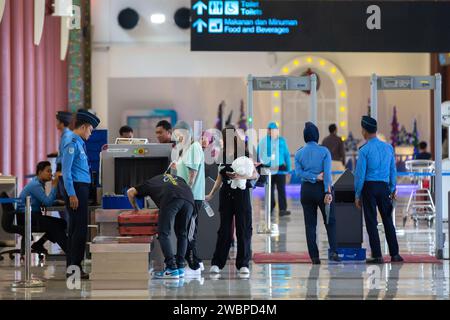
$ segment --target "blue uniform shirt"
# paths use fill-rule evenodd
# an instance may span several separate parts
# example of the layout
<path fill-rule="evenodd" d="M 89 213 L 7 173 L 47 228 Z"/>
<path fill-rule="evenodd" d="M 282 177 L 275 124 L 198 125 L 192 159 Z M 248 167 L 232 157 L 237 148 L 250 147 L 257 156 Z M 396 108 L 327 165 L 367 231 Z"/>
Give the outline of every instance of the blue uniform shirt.
<path fill-rule="evenodd" d="M 371 139 L 364 145 L 360 148 L 355 171 L 355 186 L 356 198 L 360 199 L 365 180 L 366 181 L 380 181 L 388 183 L 391 192 L 394 192 L 396 188 L 396 171 L 394 150 L 392 146 L 379 140 L 379 139 L 375 137 Z"/>
<path fill-rule="evenodd" d="M 61 140 L 59 145 L 58 156 L 56 160 L 56 164 L 60 164 L 62 162 L 62 158 L 63 150 L 64 146 L 71 141 L 73 136 L 73 132 L 69 129 L 68 128 L 64 128 L 61 136 Z"/>
<path fill-rule="evenodd" d="M 285 174 L 291 171 L 291 165 L 290 154 L 286 140 L 280 136 L 274 140 L 269 136 L 265 136 L 260 142 L 258 146 L 258 155 L 261 162 L 265 165 L 269 165 L 273 168 L 277 168 L 271 173 L 276 174 Z M 278 170 L 283 166 L 284 167 L 282 172 Z"/>
<path fill-rule="evenodd" d="M 31 196 L 31 204 L 32 212 L 40 212 L 42 207 L 48 207 L 52 206 L 56 198 L 56 187 L 53 188 L 48 196 L 45 192 L 45 184 L 35 176 L 24 188 L 20 194 L 21 203 L 18 204 L 17 211 L 20 212 L 25 212 L 26 197 Z"/>
<path fill-rule="evenodd" d="M 295 172 L 298 177 L 300 177 L 302 182 L 308 182 L 315 183 L 317 182 L 316 178 L 320 173 L 324 172 L 324 191 L 327 193 L 332 184 L 331 168 L 332 164 L 331 155 L 327 148 L 319 145 L 315 142 L 308 142 L 304 147 L 297 151 L 295 158 Z"/>
<path fill-rule="evenodd" d="M 73 134 L 71 140 L 63 147 L 62 168 L 62 173 L 64 181 L 64 186 L 68 196 L 74 196 L 76 195 L 73 183 L 76 182 L 87 183 L 91 183 L 90 169 L 87 156 L 85 149 L 85 142 L 80 136 Z"/>

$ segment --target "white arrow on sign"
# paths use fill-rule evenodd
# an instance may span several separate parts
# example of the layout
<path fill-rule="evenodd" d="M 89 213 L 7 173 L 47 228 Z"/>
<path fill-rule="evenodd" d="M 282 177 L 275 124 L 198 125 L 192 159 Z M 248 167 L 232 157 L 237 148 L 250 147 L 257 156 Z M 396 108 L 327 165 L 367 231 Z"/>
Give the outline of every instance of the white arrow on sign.
<path fill-rule="evenodd" d="M 203 15 L 203 11 L 207 9 L 207 5 L 202 2 L 203 1 L 198 1 L 193 7 L 194 10 L 196 10 L 198 15 Z"/>
<path fill-rule="evenodd" d="M 203 32 L 203 28 L 205 28 L 209 25 L 207 23 L 200 18 L 193 24 L 194 29 L 195 28 L 196 28 L 198 33 L 202 33 Z"/>

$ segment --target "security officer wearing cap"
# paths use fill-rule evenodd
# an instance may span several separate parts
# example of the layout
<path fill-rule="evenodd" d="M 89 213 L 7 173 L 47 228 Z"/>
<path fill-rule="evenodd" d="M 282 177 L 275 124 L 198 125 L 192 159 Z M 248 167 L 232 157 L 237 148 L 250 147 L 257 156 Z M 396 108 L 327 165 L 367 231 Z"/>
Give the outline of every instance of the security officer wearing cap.
<path fill-rule="evenodd" d="M 278 193 L 279 215 L 282 216 L 287 216 L 291 214 L 287 209 L 286 191 L 285 191 L 287 178 L 291 169 L 290 153 L 285 138 L 279 135 L 279 130 L 278 126 L 274 121 L 268 124 L 268 135 L 261 140 L 258 146 L 258 156 L 260 161 L 263 165 L 271 167 L 271 210 L 273 211 L 275 207 L 275 199 L 274 195 L 276 186 Z"/>
<path fill-rule="evenodd" d="M 320 264 L 319 252 L 316 240 L 317 214 L 318 207 L 322 214 L 327 233 L 330 250 L 329 260 L 338 262 L 341 260 L 337 254 L 336 233 L 336 223 L 334 209 L 331 169 L 332 162 L 329 150 L 325 147 L 318 144 L 319 138 L 319 129 L 312 123 L 307 121 L 303 133 L 306 145 L 302 148 L 298 150 L 295 156 L 295 173 L 301 180 L 301 203 L 303 208 L 306 232 L 308 251 L 313 264 Z M 330 211 L 327 216 L 326 205 L 330 205 Z"/>
<path fill-rule="evenodd" d="M 396 171 L 394 150 L 392 146 L 379 140 L 376 135 L 377 129 L 377 124 L 376 120 L 368 116 L 363 116 L 361 121 L 362 131 L 362 135 L 367 142 L 360 148 L 356 166 L 355 177 L 355 203 L 358 208 L 363 208 L 364 216 L 371 249 L 372 258 L 367 260 L 367 263 L 378 264 L 384 263 L 377 226 L 377 207 L 380 212 L 383 224 L 391 258 L 391 262 L 400 262 L 404 260 L 399 254 L 399 248 L 392 216 L 393 208 L 393 202 L 396 198 Z"/>
<path fill-rule="evenodd" d="M 72 113 L 70 112 L 60 111 L 56 113 L 56 121 L 57 119 L 56 126 L 57 130 L 61 133 L 61 140 L 59 145 L 58 154 L 56 161 L 57 166 L 56 171 L 60 172 L 61 170 L 62 156 L 63 146 L 67 144 L 70 140 L 71 142 L 73 132 L 68 128 L 72 120 Z"/>
<path fill-rule="evenodd" d="M 56 121 L 57 119 L 56 126 L 57 130 L 61 133 L 61 139 L 58 150 L 58 155 L 56 159 L 56 172 L 60 173 L 62 169 L 62 162 L 63 146 L 72 140 L 73 133 L 68 127 L 72 120 L 72 112 L 60 111 L 56 113 Z M 58 179 L 58 186 L 57 191 L 58 189 L 57 199 L 64 199 L 65 197 L 63 178 Z"/>
<path fill-rule="evenodd" d="M 88 140 L 93 131 L 101 121 L 96 116 L 89 112 L 84 110 L 79 110 L 76 116 L 76 121 L 72 139 L 63 146 L 62 169 L 66 194 L 66 206 L 69 213 L 68 243 L 67 248 L 67 266 L 78 266 L 81 270 L 81 263 L 84 257 L 87 234 L 88 216 L 88 207 L 89 191 L 91 180 L 90 168 L 87 156 L 85 141 Z M 82 279 L 88 279 L 89 275 L 81 271 L 81 275 Z"/>

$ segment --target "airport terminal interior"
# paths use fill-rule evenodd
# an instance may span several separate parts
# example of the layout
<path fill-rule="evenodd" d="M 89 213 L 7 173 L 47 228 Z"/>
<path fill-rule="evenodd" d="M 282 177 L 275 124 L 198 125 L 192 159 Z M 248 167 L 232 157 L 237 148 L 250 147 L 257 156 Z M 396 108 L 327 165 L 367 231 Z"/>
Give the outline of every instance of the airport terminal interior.
<path fill-rule="evenodd" d="M 450 195 L 450 2 L 441 1 L 378 1 L 376 6 L 367 1 L 89 0 L 0 0 L 0 159 L 0 300 L 401 300 L 449 300 L 450 294 L 449 231 L 448 218 Z M 427 21 L 429 28 L 410 27 L 417 21 Z"/>

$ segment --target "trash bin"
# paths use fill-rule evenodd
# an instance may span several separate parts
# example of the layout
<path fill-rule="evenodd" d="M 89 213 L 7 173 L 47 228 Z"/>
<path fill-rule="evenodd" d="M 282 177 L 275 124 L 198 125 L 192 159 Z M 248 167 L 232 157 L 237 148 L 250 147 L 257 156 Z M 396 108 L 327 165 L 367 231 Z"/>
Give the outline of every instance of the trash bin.
<path fill-rule="evenodd" d="M 334 186 L 335 216 L 336 220 L 336 237 L 338 253 L 342 260 L 349 260 L 354 261 L 361 260 L 365 260 L 366 256 L 365 251 L 362 247 L 363 237 L 363 228 L 362 211 L 355 207 L 354 176 L 350 170 L 346 170 L 336 182 Z"/>

